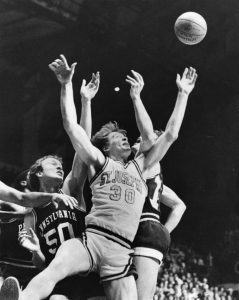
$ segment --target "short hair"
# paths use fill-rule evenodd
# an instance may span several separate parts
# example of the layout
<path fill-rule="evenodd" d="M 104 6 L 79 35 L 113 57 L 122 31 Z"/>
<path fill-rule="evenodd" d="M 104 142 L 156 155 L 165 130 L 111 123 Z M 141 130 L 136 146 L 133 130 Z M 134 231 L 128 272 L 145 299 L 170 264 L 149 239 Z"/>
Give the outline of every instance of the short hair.
<path fill-rule="evenodd" d="M 154 130 L 154 132 L 158 137 L 163 134 L 163 130 Z"/>
<path fill-rule="evenodd" d="M 47 159 L 49 158 L 53 158 L 57 160 L 62 164 L 63 163 L 62 158 L 56 155 L 47 155 L 45 156 L 44 156 L 35 161 L 35 162 L 29 169 L 29 177 L 28 175 L 29 183 L 30 187 L 32 191 L 39 191 L 40 187 L 40 184 L 38 176 L 37 177 L 36 173 L 43 170 L 42 166 L 42 162 Z"/>
<path fill-rule="evenodd" d="M 120 129 L 118 123 L 115 121 L 111 122 L 109 122 L 101 127 L 101 129 L 97 132 L 95 134 L 92 138 L 91 140 L 92 144 L 100 150 L 106 155 L 108 155 L 107 154 L 104 149 L 108 144 L 109 143 L 108 138 L 109 134 L 113 132 L 117 132 L 121 133 L 126 136 L 127 133 L 126 130 L 122 129 Z"/>
<path fill-rule="evenodd" d="M 26 189 L 26 188 L 30 190 L 29 179 L 28 181 L 29 173 L 29 169 L 22 171 L 15 179 L 12 185 L 12 187 L 22 192 Z"/>

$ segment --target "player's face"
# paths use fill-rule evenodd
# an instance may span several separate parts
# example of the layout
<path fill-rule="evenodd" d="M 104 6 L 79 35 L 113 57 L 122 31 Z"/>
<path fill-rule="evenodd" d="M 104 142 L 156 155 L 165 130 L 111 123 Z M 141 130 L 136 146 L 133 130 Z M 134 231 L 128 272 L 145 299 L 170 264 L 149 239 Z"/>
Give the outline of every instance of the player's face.
<path fill-rule="evenodd" d="M 62 181 L 63 181 L 64 173 L 63 168 L 61 162 L 54 158 L 46 158 L 46 159 L 42 161 L 41 165 L 42 165 L 43 172 L 43 176 L 46 178 L 50 178 L 55 179 Z"/>
<path fill-rule="evenodd" d="M 111 132 L 108 137 L 109 144 L 108 145 L 109 153 L 115 155 L 122 155 L 123 157 L 124 158 L 129 156 L 131 152 L 130 143 L 129 145 L 128 139 L 126 136 L 119 132 Z"/>

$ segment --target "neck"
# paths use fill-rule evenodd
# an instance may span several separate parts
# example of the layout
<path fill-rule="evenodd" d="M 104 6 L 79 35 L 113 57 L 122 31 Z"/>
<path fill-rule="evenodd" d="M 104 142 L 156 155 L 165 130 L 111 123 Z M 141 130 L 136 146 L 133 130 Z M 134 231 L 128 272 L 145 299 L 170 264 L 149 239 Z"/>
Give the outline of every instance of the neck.
<path fill-rule="evenodd" d="M 122 157 L 123 156 L 114 155 L 110 155 L 109 157 L 114 160 L 117 161 L 121 161 L 119 162 L 126 163 L 127 161 L 128 160 Z"/>
<path fill-rule="evenodd" d="M 40 187 L 40 188 L 39 192 L 52 193 L 57 193 L 59 190 L 59 186 L 55 186 L 49 185 L 45 183 L 42 183 Z"/>

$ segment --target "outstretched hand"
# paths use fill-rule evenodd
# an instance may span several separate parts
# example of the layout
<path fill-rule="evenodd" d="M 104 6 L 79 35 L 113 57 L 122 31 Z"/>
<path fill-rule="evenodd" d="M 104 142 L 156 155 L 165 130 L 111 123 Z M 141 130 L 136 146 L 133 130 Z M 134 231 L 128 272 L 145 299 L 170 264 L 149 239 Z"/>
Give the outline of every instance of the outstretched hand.
<path fill-rule="evenodd" d="M 183 92 L 188 95 L 190 94 L 193 89 L 195 85 L 196 80 L 198 76 L 195 69 L 191 67 L 189 68 L 185 68 L 184 72 L 181 78 L 179 74 L 177 74 L 176 82 L 179 92 Z"/>
<path fill-rule="evenodd" d="M 66 59 L 64 55 L 60 55 L 60 58 L 55 60 L 55 61 L 48 65 L 51 70 L 53 71 L 56 76 L 57 80 L 62 84 L 66 84 L 72 81 L 72 79 L 77 63 L 73 63 L 69 68 L 69 66 Z"/>
<path fill-rule="evenodd" d="M 134 77 L 127 75 L 126 82 L 128 82 L 131 86 L 130 91 L 130 95 L 132 99 L 139 97 L 142 90 L 144 86 L 144 82 L 143 78 L 139 73 L 132 70 L 131 71 Z"/>
<path fill-rule="evenodd" d="M 76 205 L 77 207 L 78 203 L 76 199 L 75 198 L 68 195 L 56 193 L 53 193 L 52 196 L 52 202 L 57 210 L 59 203 L 63 203 L 67 206 L 69 206 L 72 210 Z"/>
<path fill-rule="evenodd" d="M 25 248 L 31 251 L 35 252 L 40 251 L 40 245 L 39 240 L 37 236 L 32 228 L 29 229 L 29 235 L 25 229 L 21 230 L 18 235 L 18 240 L 20 245 Z"/>
<path fill-rule="evenodd" d="M 100 74 L 98 71 L 96 74 L 92 73 L 92 77 L 89 83 L 87 85 L 85 79 L 83 79 L 80 91 L 81 97 L 82 95 L 82 100 L 90 100 L 95 97 L 96 93 L 98 92 L 100 81 Z"/>

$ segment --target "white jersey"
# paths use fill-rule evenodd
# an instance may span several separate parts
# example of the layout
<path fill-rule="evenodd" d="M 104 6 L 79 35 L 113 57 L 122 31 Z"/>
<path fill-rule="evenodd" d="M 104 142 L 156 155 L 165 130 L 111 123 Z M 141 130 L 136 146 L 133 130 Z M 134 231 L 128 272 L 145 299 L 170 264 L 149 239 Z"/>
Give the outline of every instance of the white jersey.
<path fill-rule="evenodd" d="M 87 231 L 98 233 L 127 246 L 131 245 L 137 230 L 145 199 L 147 192 L 147 187 L 142 175 L 138 162 L 144 158 L 144 155 L 141 155 L 135 159 L 130 161 L 126 164 L 107 158 L 105 164 L 100 172 L 93 177 L 90 183 L 92 191 L 92 201 L 93 205 L 91 211 L 85 218 Z"/>

